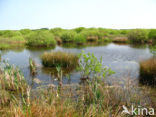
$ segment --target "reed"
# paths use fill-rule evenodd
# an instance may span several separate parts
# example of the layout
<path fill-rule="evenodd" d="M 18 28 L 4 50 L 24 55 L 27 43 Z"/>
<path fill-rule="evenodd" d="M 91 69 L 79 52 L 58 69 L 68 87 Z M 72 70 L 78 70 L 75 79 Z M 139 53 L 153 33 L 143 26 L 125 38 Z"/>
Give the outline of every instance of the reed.
<path fill-rule="evenodd" d="M 59 51 L 57 52 L 53 52 L 47 53 L 47 52 L 42 55 L 41 57 L 43 66 L 46 67 L 57 67 L 57 66 L 73 68 L 77 66 L 78 64 L 78 57 L 76 55 L 69 53 Z"/>
<path fill-rule="evenodd" d="M 29 65 L 30 71 L 32 75 L 36 75 L 37 73 L 37 67 L 35 61 L 31 58 L 29 58 Z"/>
<path fill-rule="evenodd" d="M 120 36 L 116 37 L 112 40 L 112 42 L 117 43 L 127 43 L 128 42 L 128 38 L 126 37 L 118 37 Z"/>
<path fill-rule="evenodd" d="M 142 61 L 140 64 L 140 82 L 144 84 L 153 85 L 155 85 L 156 83 L 156 59 L 154 56 L 153 58 L 146 60 Z"/>

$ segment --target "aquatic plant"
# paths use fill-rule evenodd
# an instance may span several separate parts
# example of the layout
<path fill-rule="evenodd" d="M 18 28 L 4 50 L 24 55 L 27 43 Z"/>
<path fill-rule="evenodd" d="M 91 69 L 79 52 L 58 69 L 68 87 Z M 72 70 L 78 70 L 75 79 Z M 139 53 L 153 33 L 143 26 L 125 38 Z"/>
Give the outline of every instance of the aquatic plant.
<path fill-rule="evenodd" d="M 26 81 L 25 81 L 24 77 L 21 73 L 19 69 L 11 65 L 6 62 L 2 62 L 1 64 L 0 71 L 0 89 L 6 90 L 9 91 L 22 92 L 26 91 L 27 85 Z"/>
<path fill-rule="evenodd" d="M 31 58 L 29 58 L 29 67 L 32 75 L 35 75 L 37 72 L 37 67 L 35 61 Z"/>
<path fill-rule="evenodd" d="M 88 93 L 85 97 L 85 103 L 89 104 L 87 105 L 94 104 L 99 104 L 101 108 L 102 105 L 99 102 L 103 100 L 104 100 L 104 96 L 102 92 L 101 93 L 101 88 L 100 83 L 103 82 L 104 78 L 105 78 L 113 74 L 114 72 L 109 68 L 105 66 L 104 67 L 102 63 L 102 59 L 101 57 L 99 61 L 95 56 L 94 55 L 94 54 L 89 53 L 85 54 L 83 50 L 79 55 L 79 65 L 78 69 L 81 73 L 81 80 L 87 80 L 88 84 L 87 92 L 91 92 L 92 93 Z"/>
<path fill-rule="evenodd" d="M 83 50 L 79 55 L 79 65 L 78 69 L 81 73 L 81 78 L 87 78 L 91 77 L 96 78 L 101 78 L 99 79 L 105 78 L 105 77 L 110 75 L 114 73 L 111 69 L 106 66 L 103 66 L 102 61 L 102 56 L 99 61 L 97 58 L 93 55 L 95 54 L 88 53 L 86 54 Z"/>
<path fill-rule="evenodd" d="M 143 43 L 147 41 L 148 39 L 148 32 L 146 30 L 142 29 L 135 29 L 131 30 L 128 34 L 128 39 L 133 43 Z"/>
<path fill-rule="evenodd" d="M 153 85 L 153 87 L 156 83 L 156 59 L 154 56 L 153 58 L 146 60 L 142 61 L 140 64 L 140 82 L 144 84 Z"/>
<path fill-rule="evenodd" d="M 121 116 L 123 111 L 122 107 L 124 104 L 127 108 L 133 105 L 137 107 L 141 104 L 147 108 L 151 107 L 155 108 L 155 102 L 156 90 L 146 87 L 138 87 L 130 82 L 126 83 L 125 84 L 124 88 L 120 86 L 114 85 L 116 86 L 108 86 L 103 82 L 93 82 L 94 80 L 87 81 L 89 82 L 85 85 L 65 85 L 60 82 L 62 89 L 55 85 L 50 84 L 45 88 L 38 87 L 37 89 L 31 89 L 28 85 L 26 90 L 23 90 L 24 94 L 23 95 L 20 91 L 19 95 L 16 95 L 15 91 L 9 90 L 5 88 L 0 88 L 0 115 L 5 117 L 13 117 L 11 116 L 20 117 L 44 117 L 42 116 L 49 117 L 53 116 L 62 117 L 67 116 L 67 117 L 90 116 L 96 116 L 101 117 L 106 116 Z M 15 69 L 8 69 L 7 67 L 3 67 L 0 75 L 4 75 L 6 72 L 10 72 Z M 24 89 L 25 84 L 22 80 L 17 80 L 21 82 L 14 82 L 18 85 Z M 61 77 L 61 67 L 57 66 L 58 73 L 58 77 Z M 16 72 L 15 74 L 10 75 L 9 77 L 16 76 Z M 10 82 L 8 79 L 4 82 Z M 98 67 L 93 66 L 94 69 Z M 97 85 L 94 84 L 97 83 Z M 11 65 L 6 65 L 9 66 Z"/>
<path fill-rule="evenodd" d="M 25 38 L 27 39 L 27 43 L 25 43 L 29 46 L 35 46 L 37 47 L 41 46 L 46 47 L 55 46 L 56 44 L 56 42 L 53 35 L 50 33 L 48 32 L 50 31 L 35 31 L 31 33 Z"/>
<path fill-rule="evenodd" d="M 41 57 L 43 66 L 48 67 L 55 67 L 59 65 L 59 66 L 63 67 L 67 67 L 71 68 L 69 67 L 73 68 L 77 66 L 78 62 L 78 57 L 75 55 L 71 53 L 68 53 L 59 51 L 57 52 L 51 52 L 49 53 L 45 52 Z"/>

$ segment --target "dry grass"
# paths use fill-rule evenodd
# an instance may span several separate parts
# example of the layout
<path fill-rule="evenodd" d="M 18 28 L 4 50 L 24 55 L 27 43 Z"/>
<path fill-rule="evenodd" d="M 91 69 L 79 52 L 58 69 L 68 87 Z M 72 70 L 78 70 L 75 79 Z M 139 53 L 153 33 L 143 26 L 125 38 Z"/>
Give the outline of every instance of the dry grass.
<path fill-rule="evenodd" d="M 98 41 L 98 36 L 88 36 L 87 39 L 87 41 Z"/>
<path fill-rule="evenodd" d="M 128 42 L 128 38 L 126 37 L 115 37 L 112 41 L 116 43 L 127 43 Z"/>
<path fill-rule="evenodd" d="M 55 39 L 58 45 L 62 44 L 63 41 L 62 41 L 60 37 L 56 36 Z"/>
<path fill-rule="evenodd" d="M 59 66 L 64 67 L 70 67 L 72 68 L 77 66 L 78 62 L 78 57 L 76 55 L 69 53 L 59 51 L 57 52 L 53 52 L 47 53 L 47 52 L 45 53 L 41 56 L 42 62 L 45 67 L 55 67 Z"/>

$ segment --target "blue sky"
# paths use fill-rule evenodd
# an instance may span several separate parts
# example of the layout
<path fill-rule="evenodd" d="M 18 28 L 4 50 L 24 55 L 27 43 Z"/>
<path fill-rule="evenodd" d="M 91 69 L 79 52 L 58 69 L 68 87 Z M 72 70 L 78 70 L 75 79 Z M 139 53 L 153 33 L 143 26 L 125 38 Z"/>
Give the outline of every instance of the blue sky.
<path fill-rule="evenodd" d="M 21 29 L 28 28 L 32 29 L 41 28 L 49 28 L 60 27 L 70 29 L 70 28 L 81 27 L 81 26 L 86 27 L 99 27 L 119 29 L 136 28 L 156 28 L 156 0 L 0 0 L 0 30 L 11 29 Z"/>

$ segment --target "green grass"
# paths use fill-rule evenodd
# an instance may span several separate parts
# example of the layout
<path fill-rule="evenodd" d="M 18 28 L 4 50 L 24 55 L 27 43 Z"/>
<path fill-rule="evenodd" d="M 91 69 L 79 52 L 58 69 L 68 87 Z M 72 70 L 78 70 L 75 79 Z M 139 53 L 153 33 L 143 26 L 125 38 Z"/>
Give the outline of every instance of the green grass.
<path fill-rule="evenodd" d="M 42 47 L 46 47 L 55 46 L 56 44 L 56 40 L 55 40 L 53 35 L 48 31 L 35 31 L 31 33 L 26 37 L 27 43 L 25 43 L 29 46 Z"/>
<path fill-rule="evenodd" d="M 128 34 L 128 39 L 133 43 L 143 43 L 147 42 L 148 38 L 148 31 L 143 29 L 135 29 L 131 30 Z"/>
<path fill-rule="evenodd" d="M 74 41 L 75 43 L 80 44 L 85 44 L 87 40 L 86 40 L 85 36 L 81 34 L 77 34 L 76 36 L 75 34 Z"/>
<path fill-rule="evenodd" d="M 61 38 L 63 42 L 73 42 L 75 37 L 77 33 L 75 31 L 69 30 L 70 31 L 66 31 L 61 34 Z"/>
<path fill-rule="evenodd" d="M 56 52 L 44 53 L 41 57 L 43 66 L 46 67 L 55 67 L 59 66 L 69 68 L 73 68 L 77 66 L 78 64 L 78 57 L 76 55 L 69 53 L 62 52 L 58 51 L 60 52 Z"/>

